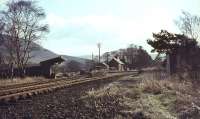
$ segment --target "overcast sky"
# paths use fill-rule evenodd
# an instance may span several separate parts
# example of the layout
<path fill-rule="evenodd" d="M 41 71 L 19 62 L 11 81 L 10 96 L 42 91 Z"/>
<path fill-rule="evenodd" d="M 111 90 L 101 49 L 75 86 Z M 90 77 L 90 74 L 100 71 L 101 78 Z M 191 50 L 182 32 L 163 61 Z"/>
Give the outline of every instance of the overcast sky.
<path fill-rule="evenodd" d="M 47 14 L 47 18 L 46 20 L 50 26 L 50 32 L 47 36 L 46 40 L 42 42 L 42 46 L 59 54 L 71 55 L 76 56 L 88 55 L 92 53 L 97 54 L 97 44 L 98 42 L 102 43 L 102 52 L 114 50 L 127 47 L 130 43 L 143 46 L 143 48 L 150 52 L 151 48 L 146 42 L 147 39 L 152 37 L 152 32 L 158 32 L 162 29 L 166 29 L 170 32 L 180 33 L 174 23 L 174 21 L 180 15 L 182 10 L 188 11 L 192 14 L 196 14 L 200 15 L 200 0 L 38 0 L 38 5 L 44 8 Z M 0 0 L 0 3 L 3 3 L 2 0 Z"/>

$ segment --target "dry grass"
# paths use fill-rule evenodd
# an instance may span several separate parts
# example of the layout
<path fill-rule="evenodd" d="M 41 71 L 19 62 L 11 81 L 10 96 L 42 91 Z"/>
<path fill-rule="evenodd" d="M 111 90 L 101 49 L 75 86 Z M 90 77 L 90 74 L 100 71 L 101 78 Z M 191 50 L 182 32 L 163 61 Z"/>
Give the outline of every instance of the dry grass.
<path fill-rule="evenodd" d="M 144 89 L 146 91 L 156 93 L 158 90 L 158 92 L 162 92 L 168 90 L 172 90 L 177 91 L 184 94 L 189 94 L 193 95 L 197 94 L 197 86 L 196 88 L 197 82 L 195 82 L 191 79 L 178 79 L 180 78 L 176 75 L 166 78 L 163 79 L 161 75 L 157 75 L 148 73 L 146 75 L 145 73 L 140 77 L 142 78 L 142 82 L 140 83 L 140 87 Z"/>
<path fill-rule="evenodd" d="M 144 74 L 141 82 L 139 85 L 141 89 L 142 89 L 144 93 L 149 93 L 155 95 L 163 95 L 165 96 L 161 99 L 165 98 L 165 100 L 168 99 L 170 99 L 171 101 L 171 104 L 167 104 L 168 108 L 170 106 L 171 110 L 176 112 L 178 118 L 184 119 L 189 118 L 193 118 L 195 119 L 200 117 L 200 107 L 200 100 L 199 102 L 200 96 L 200 88 L 196 86 L 198 85 L 196 81 L 195 82 L 191 79 L 187 78 L 188 79 L 179 79 L 179 77 L 177 75 L 173 76 L 168 79 L 162 80 L 158 77 L 159 78 L 152 78 L 149 74 L 147 75 Z M 168 97 L 172 97 L 174 98 L 171 98 L 176 100 L 171 100 L 170 98 Z M 195 104 L 195 109 L 194 107 Z"/>
<path fill-rule="evenodd" d="M 82 103 L 78 103 L 82 109 L 84 106 L 83 112 L 76 112 L 80 114 L 86 114 L 84 118 L 95 118 L 106 119 L 110 118 L 115 119 L 199 119 L 200 115 L 200 90 L 198 82 L 195 82 L 189 79 L 180 79 L 176 76 L 168 78 L 166 78 L 165 74 L 161 74 L 157 73 L 155 74 L 149 73 L 145 73 L 137 77 L 125 77 L 110 84 L 98 90 L 92 89 L 85 94 L 85 95 L 80 98 L 80 102 Z M 3 85 L 32 82 L 40 80 L 45 80 L 44 78 L 32 78 L 9 80 L 0 80 L 0 86 Z"/>
<path fill-rule="evenodd" d="M 174 116 L 168 111 L 166 107 L 164 107 L 158 97 L 148 94 L 150 95 L 145 94 L 140 86 L 139 86 L 141 78 L 127 77 L 125 78 L 120 80 L 112 83 L 105 87 L 98 90 L 92 90 L 88 92 L 85 99 L 89 100 L 91 100 L 86 102 L 97 102 L 94 104 L 99 105 L 104 105 L 105 103 L 104 101 L 112 107 L 109 107 L 109 108 L 113 107 L 119 111 L 115 111 L 114 118 L 119 119 L 147 119 L 152 119 L 156 118 L 165 119 L 173 119 Z M 107 110 L 108 107 L 103 107 L 102 108 L 98 110 Z M 116 103 L 114 105 L 110 102 L 118 102 L 116 106 Z M 108 99 L 113 99 L 111 100 L 105 100 L 105 98 Z M 115 98 L 107 98 L 110 97 L 110 96 Z M 97 101 L 100 99 L 102 101 Z M 95 110 L 98 106 L 94 108 Z M 90 105 L 92 104 L 94 103 L 90 103 Z"/>
<path fill-rule="evenodd" d="M 0 86 L 15 85 L 16 84 L 31 83 L 32 82 L 43 81 L 48 80 L 42 77 L 27 77 L 25 78 L 21 78 L 7 79 L 1 79 L 0 82 Z"/>
<path fill-rule="evenodd" d="M 102 97 L 113 96 L 115 97 L 114 99 L 118 100 L 121 108 L 116 108 L 119 112 L 116 111 L 115 118 L 118 119 L 130 119 L 134 118 L 151 119 L 190 119 L 188 118 L 194 119 L 198 119 L 200 116 L 200 93 L 199 88 L 196 87 L 197 84 L 190 80 L 189 79 L 185 80 L 181 80 L 176 77 L 165 78 L 165 80 L 162 79 L 163 74 L 154 74 L 146 73 L 148 74 L 143 74 L 138 78 L 132 77 L 128 77 L 119 80 L 108 85 L 108 86 L 98 90 L 92 90 L 87 93 L 87 97 L 94 97 L 89 100 L 95 100 L 99 99 L 102 100 Z M 100 106 L 102 101 L 97 101 Z M 116 98 L 116 97 L 120 97 L 121 98 Z"/>
<path fill-rule="evenodd" d="M 116 94 L 119 92 L 116 90 L 114 90 L 118 88 L 112 88 L 106 87 L 99 90 L 93 90 L 93 89 L 90 91 L 84 96 L 81 99 L 84 104 L 85 109 L 83 110 L 89 110 L 89 113 L 88 113 L 86 118 L 107 119 L 112 119 L 117 116 L 117 113 L 119 113 L 122 107 L 121 106 L 121 101 L 122 97 Z"/>

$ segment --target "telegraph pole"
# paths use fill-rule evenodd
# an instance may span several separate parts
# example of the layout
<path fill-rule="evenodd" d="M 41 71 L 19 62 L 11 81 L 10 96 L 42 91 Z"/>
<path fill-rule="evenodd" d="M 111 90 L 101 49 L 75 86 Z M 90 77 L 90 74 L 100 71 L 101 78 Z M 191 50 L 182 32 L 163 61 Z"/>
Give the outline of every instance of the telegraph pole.
<path fill-rule="evenodd" d="M 100 53 L 101 43 L 98 43 L 97 46 L 99 50 L 99 64 L 100 62 Z"/>
<path fill-rule="evenodd" d="M 94 61 L 94 57 L 92 52 L 92 61 Z"/>

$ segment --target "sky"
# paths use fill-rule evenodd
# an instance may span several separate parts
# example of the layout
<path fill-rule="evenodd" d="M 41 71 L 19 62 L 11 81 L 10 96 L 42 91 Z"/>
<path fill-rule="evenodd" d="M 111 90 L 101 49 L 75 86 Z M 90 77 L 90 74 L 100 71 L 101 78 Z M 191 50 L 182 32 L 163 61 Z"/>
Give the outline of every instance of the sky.
<path fill-rule="evenodd" d="M 146 43 L 147 38 L 152 38 L 152 32 L 158 32 L 162 29 L 168 30 L 170 32 L 180 33 L 178 29 L 174 22 L 181 14 L 182 10 L 188 11 L 192 14 L 200 15 L 200 0 L 38 0 L 38 5 L 43 7 L 47 15 L 45 22 L 49 24 L 50 28 L 50 33 L 47 35 L 45 40 L 41 42 L 42 46 L 56 53 L 60 54 L 76 56 L 90 55 L 93 53 L 97 55 L 98 53 L 97 43 L 99 42 L 102 44 L 101 49 L 101 53 L 105 52 L 119 49 L 128 47 L 129 44 L 134 44 L 142 47 L 149 52 L 153 49 Z M 1 5 L 6 0 L 0 0 Z"/>

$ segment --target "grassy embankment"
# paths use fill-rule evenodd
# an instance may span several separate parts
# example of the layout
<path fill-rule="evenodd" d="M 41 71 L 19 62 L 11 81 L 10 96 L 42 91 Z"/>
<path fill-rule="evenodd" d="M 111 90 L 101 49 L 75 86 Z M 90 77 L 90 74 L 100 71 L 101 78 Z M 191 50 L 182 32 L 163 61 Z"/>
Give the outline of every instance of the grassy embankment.
<path fill-rule="evenodd" d="M 150 73 L 146 73 L 136 77 L 127 77 L 116 81 L 108 85 L 103 88 L 97 90 L 93 90 L 89 91 L 86 95 L 81 98 L 87 108 L 87 109 L 91 110 L 90 114 L 95 118 L 101 118 L 130 119 L 173 119 L 179 118 L 182 119 L 199 119 L 200 115 L 200 91 L 198 85 L 198 81 L 191 80 L 187 79 L 180 79 L 175 76 L 170 79 L 161 80 L 159 76 L 158 77 Z"/>
<path fill-rule="evenodd" d="M 41 81 L 44 81 L 49 80 L 42 77 L 26 77 L 24 78 L 20 78 L 6 79 L 0 79 L 0 86 L 14 85 L 17 84 L 29 83 Z"/>

